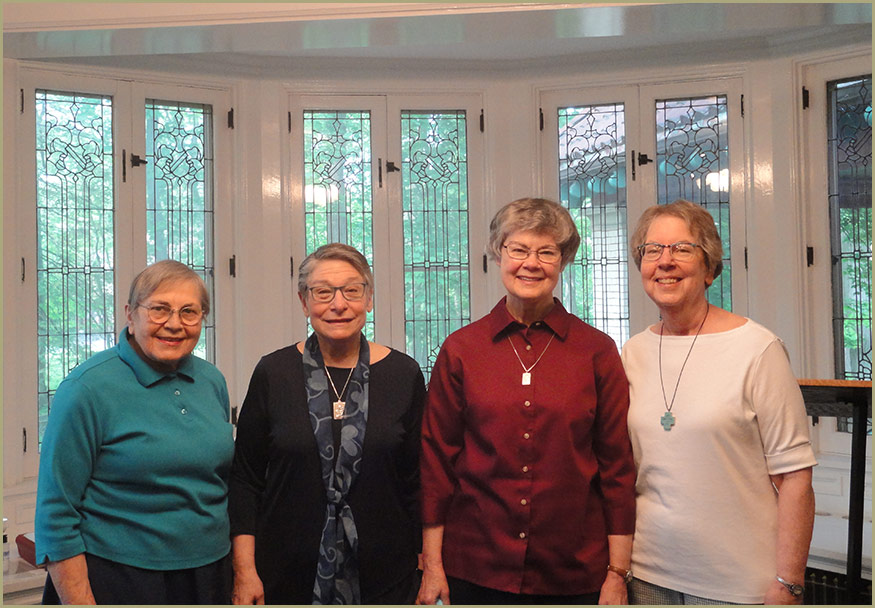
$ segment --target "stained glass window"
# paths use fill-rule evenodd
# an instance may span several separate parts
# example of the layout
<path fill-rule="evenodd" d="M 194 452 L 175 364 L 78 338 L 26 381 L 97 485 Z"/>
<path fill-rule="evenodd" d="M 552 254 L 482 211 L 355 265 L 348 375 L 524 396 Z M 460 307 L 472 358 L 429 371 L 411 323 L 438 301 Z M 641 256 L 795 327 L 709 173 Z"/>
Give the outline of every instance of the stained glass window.
<path fill-rule="evenodd" d="M 113 110 L 111 97 L 37 90 L 35 95 L 36 117 L 37 292 L 38 396 L 39 438 L 41 442 L 55 390 L 66 375 L 78 364 L 115 343 L 113 151 L 112 128 Z"/>
<path fill-rule="evenodd" d="M 304 205 L 306 253 L 311 253 L 322 245 L 333 242 L 342 242 L 357 248 L 373 267 L 371 152 L 371 120 L 369 112 L 304 110 Z M 364 331 L 369 340 L 374 338 L 373 313 L 370 313 Z"/>
<path fill-rule="evenodd" d="M 211 300 L 211 312 L 205 319 L 200 340 L 194 351 L 196 355 L 215 362 L 215 309 L 213 245 L 213 166 L 212 111 L 210 106 L 206 105 L 146 100 L 146 219 L 147 264 L 170 258 L 191 266 L 205 280 Z"/>
<path fill-rule="evenodd" d="M 729 152 L 727 99 L 725 95 L 692 98 L 661 100 L 656 101 L 657 169 L 657 203 L 666 204 L 680 198 L 699 204 L 711 213 L 722 240 L 724 253 L 722 273 L 707 291 L 707 299 L 713 304 L 728 310 L 732 308 L 731 290 Z"/>
<path fill-rule="evenodd" d="M 613 337 L 619 348 L 629 337 L 628 273 L 627 266 L 627 229 L 625 141 L 625 118 L 623 103 L 590 106 L 558 108 L 559 140 L 559 189 L 561 203 L 568 208 L 582 239 L 576 258 L 563 272 L 561 285 L 562 301 L 568 310 Z"/>
<path fill-rule="evenodd" d="M 871 326 L 872 210 L 871 188 L 872 168 L 871 116 L 872 112 L 872 80 L 870 76 L 828 83 L 828 137 L 829 187 L 833 304 L 833 326 L 836 378 L 852 380 L 871 380 L 872 330 Z M 851 419 L 840 418 L 837 430 L 851 432 Z"/>
<path fill-rule="evenodd" d="M 403 111 L 401 115 L 402 192 L 402 216 L 404 245 L 405 331 L 407 353 L 418 361 L 427 378 L 443 341 L 448 334 L 470 322 L 470 290 L 469 285 L 467 160 L 466 115 L 464 111 L 442 112 Z"/>

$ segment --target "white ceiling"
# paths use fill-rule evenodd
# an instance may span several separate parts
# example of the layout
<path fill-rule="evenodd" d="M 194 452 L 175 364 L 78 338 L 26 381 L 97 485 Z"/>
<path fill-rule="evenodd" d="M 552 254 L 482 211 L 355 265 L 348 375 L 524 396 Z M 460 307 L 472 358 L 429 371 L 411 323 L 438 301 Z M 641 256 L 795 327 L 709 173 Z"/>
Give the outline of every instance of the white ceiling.
<path fill-rule="evenodd" d="M 871 43 L 871 3 L 774 4 L 756 3 L 592 4 L 546 3 L 488 4 L 398 3 L 198 3 L 3 3 L 4 57 L 128 67 L 155 67 L 166 61 L 220 64 L 219 69 L 246 66 L 268 67 L 295 57 L 297 63 L 329 59 L 354 62 L 416 62 L 425 67 L 436 65 L 510 67 L 573 59 L 646 56 L 654 51 L 699 57 L 775 53 L 787 48 L 800 49 L 830 41 Z"/>

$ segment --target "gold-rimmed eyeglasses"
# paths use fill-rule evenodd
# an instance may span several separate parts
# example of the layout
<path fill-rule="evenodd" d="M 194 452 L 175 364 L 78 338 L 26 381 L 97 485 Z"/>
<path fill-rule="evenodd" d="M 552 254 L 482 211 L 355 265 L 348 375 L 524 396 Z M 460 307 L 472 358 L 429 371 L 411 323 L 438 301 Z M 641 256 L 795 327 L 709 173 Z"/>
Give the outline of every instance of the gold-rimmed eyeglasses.
<path fill-rule="evenodd" d="M 150 320 L 157 324 L 162 324 L 167 322 L 174 313 L 178 313 L 180 321 L 183 325 L 192 326 L 197 325 L 203 319 L 203 312 L 199 309 L 191 307 L 184 307 L 177 310 L 165 305 L 139 305 L 145 309 Z"/>

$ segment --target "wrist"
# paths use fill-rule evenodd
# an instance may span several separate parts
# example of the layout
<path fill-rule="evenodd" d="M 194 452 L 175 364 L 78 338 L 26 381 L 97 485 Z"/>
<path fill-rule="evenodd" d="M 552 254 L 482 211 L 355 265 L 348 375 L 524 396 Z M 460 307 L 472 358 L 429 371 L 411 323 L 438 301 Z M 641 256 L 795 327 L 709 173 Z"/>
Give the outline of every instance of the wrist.
<path fill-rule="evenodd" d="M 799 598 L 803 596 L 804 592 L 804 587 L 803 585 L 784 578 L 779 575 L 776 575 L 775 580 L 784 590 L 787 593 L 795 598 Z"/>
<path fill-rule="evenodd" d="M 633 574 L 631 569 L 621 567 L 609 564 L 607 568 L 608 572 L 608 576 L 615 575 L 621 579 L 625 584 L 629 584 L 632 580 Z"/>

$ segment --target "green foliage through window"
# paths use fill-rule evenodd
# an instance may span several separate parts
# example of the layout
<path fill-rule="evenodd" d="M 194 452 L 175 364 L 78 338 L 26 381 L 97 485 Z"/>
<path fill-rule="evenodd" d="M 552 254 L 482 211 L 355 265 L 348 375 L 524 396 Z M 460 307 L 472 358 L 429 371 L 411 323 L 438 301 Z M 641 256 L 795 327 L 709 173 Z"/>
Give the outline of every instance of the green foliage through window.
<path fill-rule="evenodd" d="M 723 245 L 723 270 L 708 290 L 707 297 L 710 303 L 728 310 L 732 309 L 731 281 L 732 267 L 730 252 L 730 189 L 727 97 L 723 95 L 656 101 L 656 130 L 657 204 L 668 204 L 680 198 L 699 204 L 712 214 Z"/>
<path fill-rule="evenodd" d="M 333 242 L 345 243 L 358 249 L 373 267 L 373 245 L 371 171 L 371 124 L 370 113 L 366 111 L 330 111 L 304 110 L 304 205 L 306 253 L 310 254 L 320 246 Z M 364 331 L 369 340 L 374 338 L 373 313 L 369 313 Z"/>
<path fill-rule="evenodd" d="M 872 169 L 871 115 L 872 111 L 872 76 L 828 83 L 829 106 L 828 129 L 829 163 L 829 199 L 832 259 L 832 276 L 836 378 L 871 381 L 871 330 L 872 206 L 871 191 Z"/>
<path fill-rule="evenodd" d="M 440 347 L 447 335 L 470 321 L 466 115 L 464 111 L 440 112 L 403 111 L 401 115 L 402 183 L 402 216 L 404 247 L 405 331 L 407 353 L 418 361 L 428 379 Z"/>
<path fill-rule="evenodd" d="M 623 104 L 608 104 L 595 106 L 558 108 L 559 142 L 559 190 L 561 203 L 568 208 L 581 236 L 581 244 L 574 261 L 565 268 L 561 281 L 562 304 L 572 313 L 612 336 L 619 347 L 629 338 L 629 330 L 625 140 L 625 110 Z"/>
<path fill-rule="evenodd" d="M 116 339 L 114 325 L 114 230 L 112 97 L 37 90 L 35 97 L 36 120 L 37 293 L 38 413 L 40 443 L 42 438 L 55 390 L 69 372 L 92 355 L 113 345 Z"/>
<path fill-rule="evenodd" d="M 193 353 L 210 361 L 215 361 L 215 314 L 213 244 L 213 166 L 212 109 L 207 105 L 147 100 L 146 107 L 146 220 L 147 265 L 162 259 L 174 259 L 192 267 L 205 281 L 211 301 L 211 313 L 205 318 L 200 340 Z"/>

